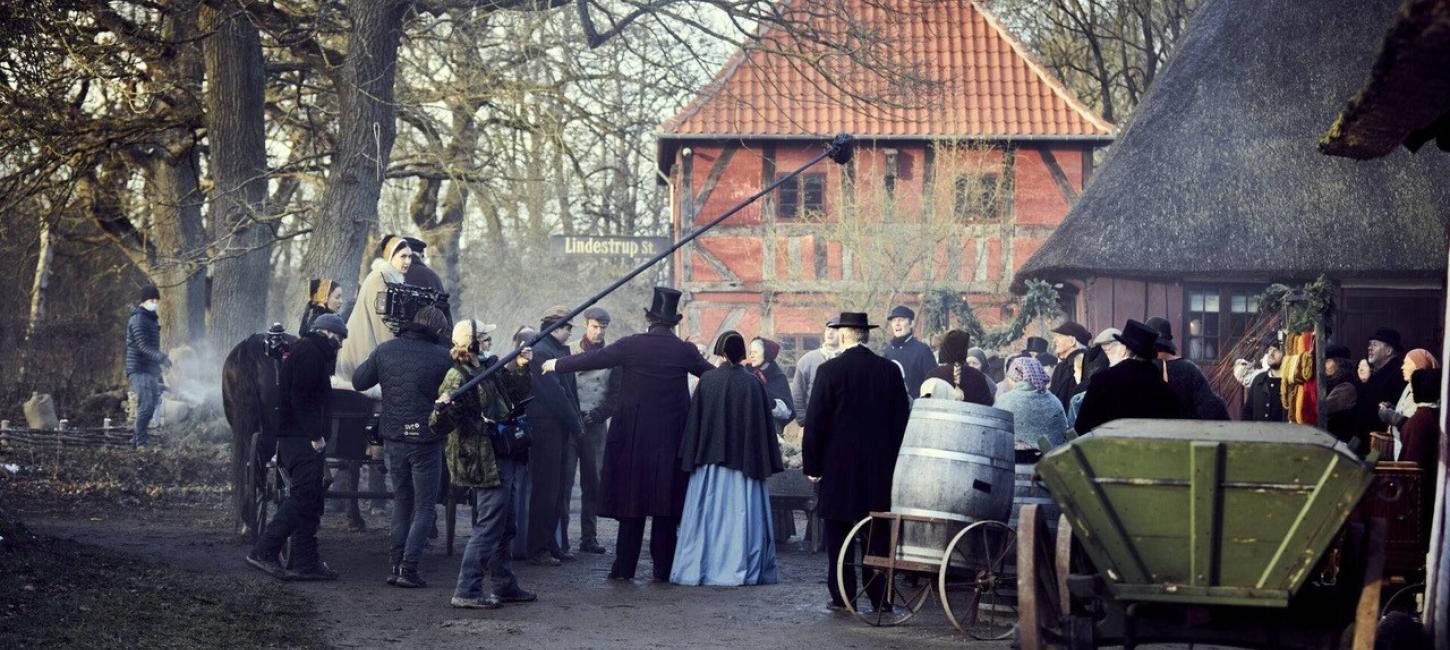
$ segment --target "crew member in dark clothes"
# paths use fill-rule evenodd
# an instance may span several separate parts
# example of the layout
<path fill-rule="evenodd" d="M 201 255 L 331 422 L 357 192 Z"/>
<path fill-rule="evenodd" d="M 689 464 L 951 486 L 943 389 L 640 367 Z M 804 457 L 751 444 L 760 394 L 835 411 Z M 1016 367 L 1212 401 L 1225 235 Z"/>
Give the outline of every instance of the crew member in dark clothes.
<path fill-rule="evenodd" d="M 990 406 L 994 404 L 996 387 L 985 374 L 968 363 L 969 352 L 972 348 L 970 334 L 962 330 L 953 329 L 946 332 L 943 336 L 938 356 L 940 364 L 930 371 L 927 376 L 947 382 L 961 393 L 963 401 Z"/>
<path fill-rule="evenodd" d="M 1085 433 L 1116 419 L 1133 418 L 1176 419 L 1181 417 L 1182 408 L 1177 396 L 1163 380 L 1161 370 L 1151 361 L 1157 354 L 1154 344 L 1158 336 L 1157 331 L 1136 320 L 1129 320 L 1121 333 L 1114 335 L 1114 340 L 1123 345 L 1110 350 L 1110 367 L 1093 375 L 1074 426 L 1076 431 Z"/>
<path fill-rule="evenodd" d="M 412 263 L 405 273 L 405 284 L 433 289 L 441 293 L 446 293 L 443 282 L 439 275 L 427 265 L 425 260 L 426 256 L 425 251 L 428 247 L 426 243 L 420 239 L 412 237 L 404 237 L 403 239 L 415 255 Z M 451 321 L 452 317 L 451 301 L 446 301 L 437 305 Z"/>
<path fill-rule="evenodd" d="M 281 427 L 277 435 L 278 462 L 291 481 L 291 485 L 271 522 L 266 526 L 246 560 L 248 564 L 278 578 L 298 580 L 333 580 L 339 575 L 319 559 L 317 534 L 324 508 L 324 452 L 330 420 L 331 377 L 341 341 L 348 335 L 344 321 L 336 314 L 323 314 L 313 320 L 309 331 L 293 344 L 280 372 L 281 394 L 286 397 L 282 407 Z M 277 560 L 288 537 L 292 539 L 291 568 L 285 570 Z"/>
<path fill-rule="evenodd" d="M 1160 368 L 1162 378 L 1175 393 L 1183 410 L 1181 415 L 1182 419 L 1215 420 L 1229 420 L 1227 404 L 1215 393 L 1199 367 L 1191 361 L 1178 356 L 1172 333 L 1172 326 L 1166 319 L 1155 317 L 1147 320 L 1147 325 L 1160 333 L 1154 347 L 1157 353 L 1156 365 Z"/>

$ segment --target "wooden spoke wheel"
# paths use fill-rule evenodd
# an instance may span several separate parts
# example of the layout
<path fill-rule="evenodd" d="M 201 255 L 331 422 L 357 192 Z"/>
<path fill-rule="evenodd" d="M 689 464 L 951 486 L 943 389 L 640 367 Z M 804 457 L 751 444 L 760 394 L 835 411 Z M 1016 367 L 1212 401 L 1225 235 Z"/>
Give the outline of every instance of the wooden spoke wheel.
<path fill-rule="evenodd" d="M 1036 503 L 1022 506 L 1016 540 L 1018 647 L 1022 650 L 1045 650 L 1050 647 L 1059 647 L 1068 636 L 1082 636 L 1068 634 L 1061 627 L 1067 618 L 1069 604 L 1066 592 L 1066 575 L 1069 565 L 1071 546 L 1071 530 L 1064 517 L 1060 520 L 1057 538 L 1051 537 L 1042 513 Z M 1093 647 L 1090 639 L 1076 638 L 1072 647 Z"/>
<path fill-rule="evenodd" d="M 251 494 L 255 529 L 257 537 L 262 536 L 279 506 L 286 495 L 288 487 L 282 471 L 271 458 L 262 458 L 257 446 L 260 434 L 254 435 L 252 456 L 258 465 L 257 471 L 248 471 L 249 480 L 254 482 Z M 283 545 L 278 561 L 284 568 L 290 568 L 292 552 L 292 541 L 290 535 Z"/>
<path fill-rule="evenodd" d="M 938 596 L 948 619 L 957 629 L 979 640 L 1001 640 L 1011 636 L 1018 616 L 1014 581 L 1005 569 L 1015 549 L 1016 535 L 1010 526 L 996 521 L 980 521 L 971 524 L 957 533 L 948 545 L 942 559 L 938 580 Z"/>
<path fill-rule="evenodd" d="M 875 626 L 894 626 L 907 621 L 919 611 L 931 595 L 932 583 L 921 573 L 898 569 L 894 566 L 898 549 L 891 544 L 889 533 L 875 529 L 889 527 L 884 521 L 872 526 L 873 518 L 868 516 L 852 528 L 837 558 L 837 590 L 845 596 L 846 608 L 866 623 Z M 861 587 L 853 593 L 846 590 L 846 575 L 857 575 Z M 881 600 L 874 603 L 873 595 Z M 880 554 L 873 555 L 873 548 Z"/>

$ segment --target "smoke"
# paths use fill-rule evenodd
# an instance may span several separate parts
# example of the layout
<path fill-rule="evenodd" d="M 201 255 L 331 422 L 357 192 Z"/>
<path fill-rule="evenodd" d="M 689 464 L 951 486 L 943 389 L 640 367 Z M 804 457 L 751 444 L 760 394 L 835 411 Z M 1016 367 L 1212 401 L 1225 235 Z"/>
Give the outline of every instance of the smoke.
<path fill-rule="evenodd" d="M 210 407 L 219 409 L 222 402 L 222 367 L 225 355 L 217 350 L 215 345 L 208 341 L 195 346 L 184 346 L 172 349 L 169 353 L 173 365 L 164 372 L 163 377 L 168 390 L 164 397 L 169 400 L 182 402 L 192 407 Z"/>

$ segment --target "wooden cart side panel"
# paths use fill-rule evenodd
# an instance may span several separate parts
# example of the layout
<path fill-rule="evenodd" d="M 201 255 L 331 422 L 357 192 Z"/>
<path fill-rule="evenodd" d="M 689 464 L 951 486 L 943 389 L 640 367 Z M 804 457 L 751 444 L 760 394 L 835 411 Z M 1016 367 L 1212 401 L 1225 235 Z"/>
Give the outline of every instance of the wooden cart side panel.
<path fill-rule="evenodd" d="M 1070 445 L 1062 458 L 1066 461 L 1045 466 L 1040 461 L 1037 470 L 1048 483 L 1060 506 L 1064 500 L 1070 501 L 1071 507 L 1064 506 L 1064 510 L 1079 518 L 1073 520 L 1074 531 L 1081 531 L 1085 547 L 1096 565 L 1112 572 L 1110 581 L 1147 582 L 1150 574 L 1125 534 L 1116 514 L 1094 481 L 1092 470 L 1080 446 Z M 1099 525 L 1088 527 L 1083 517 L 1090 518 Z M 1115 562 L 1119 557 L 1123 562 Z"/>
<path fill-rule="evenodd" d="M 1373 472 L 1337 454 L 1328 466 L 1296 523 L 1259 579 L 1257 587 L 1278 586 L 1294 594 L 1303 583 L 1315 564 L 1366 491 L 1373 478 Z M 1352 480 L 1349 473 L 1358 473 Z"/>

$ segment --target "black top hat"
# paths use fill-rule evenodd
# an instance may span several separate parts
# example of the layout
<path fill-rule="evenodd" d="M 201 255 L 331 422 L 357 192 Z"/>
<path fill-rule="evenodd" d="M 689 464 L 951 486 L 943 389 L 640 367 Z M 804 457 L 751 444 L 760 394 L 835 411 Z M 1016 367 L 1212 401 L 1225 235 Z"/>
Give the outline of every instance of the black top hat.
<path fill-rule="evenodd" d="M 1026 340 L 1025 352 L 1041 354 L 1047 353 L 1048 349 L 1048 344 L 1046 340 L 1040 337 L 1032 336 Z"/>
<path fill-rule="evenodd" d="M 1172 354 L 1176 354 L 1177 352 L 1173 336 L 1171 323 L 1167 319 L 1160 317 L 1153 317 L 1148 319 L 1146 325 L 1158 333 L 1158 338 L 1155 344 L 1155 350 Z"/>
<path fill-rule="evenodd" d="M 1083 325 L 1070 321 L 1066 321 L 1051 331 L 1054 333 L 1073 337 L 1082 345 L 1087 346 L 1093 338 L 1092 334 Z"/>
<path fill-rule="evenodd" d="M 1148 359 L 1154 358 L 1156 354 L 1155 344 L 1159 336 L 1157 331 L 1138 321 L 1129 318 L 1121 334 L 1115 334 L 1114 339 L 1121 343 L 1136 355 Z"/>
<path fill-rule="evenodd" d="M 837 328 L 874 329 L 878 327 L 869 323 L 869 318 L 866 313 L 854 312 L 842 312 L 834 325 L 833 323 L 830 327 Z"/>
<path fill-rule="evenodd" d="M 682 321 L 682 316 L 679 312 L 679 305 L 682 295 L 680 291 L 669 287 L 655 286 L 653 293 L 651 307 L 645 312 L 646 316 L 656 321 L 670 325 L 674 325 Z"/>
<path fill-rule="evenodd" d="M 1332 344 L 1325 347 L 1324 355 L 1326 359 L 1335 359 L 1348 360 L 1352 359 L 1352 352 L 1348 346 L 1340 344 Z"/>
<path fill-rule="evenodd" d="M 1379 341 L 1391 346 L 1397 351 L 1402 350 L 1401 335 L 1397 330 L 1390 328 L 1382 327 L 1376 329 L 1374 333 L 1369 339 L 1371 341 Z"/>

